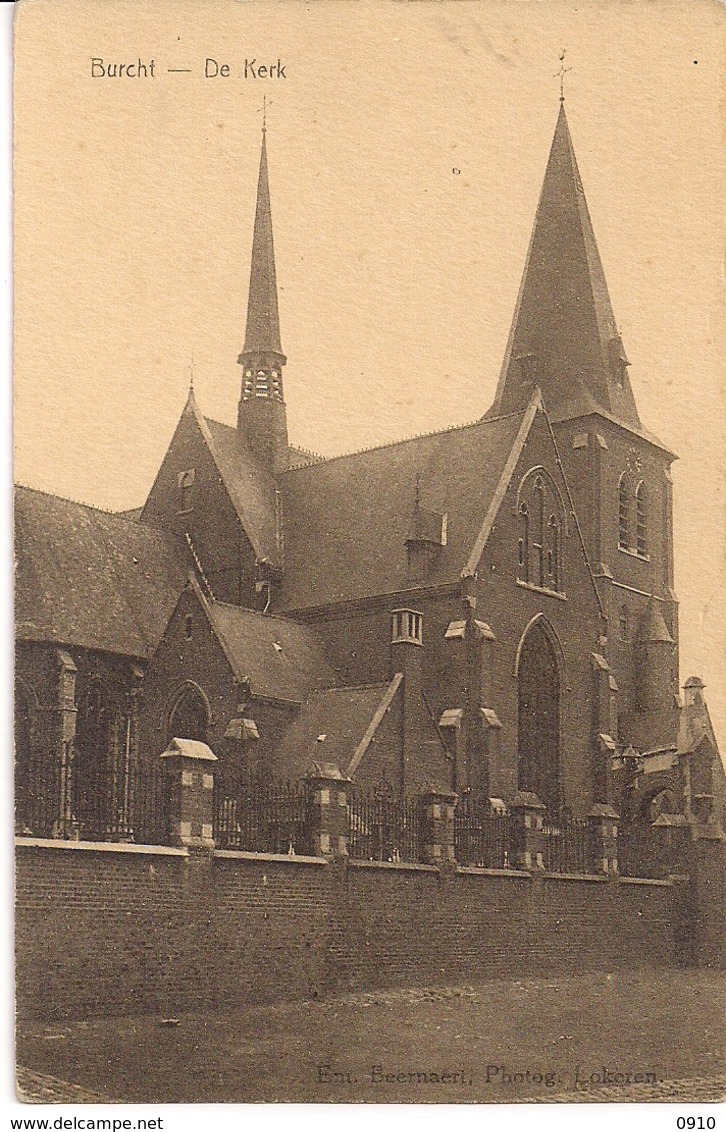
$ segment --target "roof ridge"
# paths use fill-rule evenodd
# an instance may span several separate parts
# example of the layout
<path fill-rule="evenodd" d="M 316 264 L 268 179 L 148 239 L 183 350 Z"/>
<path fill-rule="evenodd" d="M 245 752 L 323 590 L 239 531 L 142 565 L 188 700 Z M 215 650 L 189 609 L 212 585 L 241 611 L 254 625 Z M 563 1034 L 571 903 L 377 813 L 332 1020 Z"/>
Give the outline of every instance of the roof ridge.
<path fill-rule="evenodd" d="M 281 613 L 272 613 L 236 605 L 235 603 L 227 602 L 215 598 L 209 602 L 212 607 L 220 606 L 247 613 L 269 620 L 274 620 L 283 621 L 288 624 L 293 624 L 301 628 L 311 628 L 300 621 L 294 618 Z"/>
<path fill-rule="evenodd" d="M 523 416 L 528 411 L 526 407 L 490 418 L 483 416 L 476 420 L 443 428 L 417 434 L 397 440 L 375 445 L 329 457 L 323 457 L 321 462 L 326 464 L 336 461 L 412 442 L 418 440 L 476 427 L 476 426 L 493 424 L 510 418 Z M 288 469 L 283 475 L 319 466 L 315 464 L 310 464 Z"/>
<path fill-rule="evenodd" d="M 56 493 L 33 487 L 16 481 L 13 485 L 14 489 L 19 489 L 60 501 L 64 503 L 68 503 L 112 517 L 122 522 L 131 523 L 135 526 L 142 526 L 146 529 L 156 531 L 177 538 L 172 532 L 163 528 L 155 527 L 147 523 L 140 523 L 135 519 L 127 518 L 129 512 L 134 511 L 142 512 L 144 504 L 120 510 L 113 510 L 67 496 L 63 496 Z"/>

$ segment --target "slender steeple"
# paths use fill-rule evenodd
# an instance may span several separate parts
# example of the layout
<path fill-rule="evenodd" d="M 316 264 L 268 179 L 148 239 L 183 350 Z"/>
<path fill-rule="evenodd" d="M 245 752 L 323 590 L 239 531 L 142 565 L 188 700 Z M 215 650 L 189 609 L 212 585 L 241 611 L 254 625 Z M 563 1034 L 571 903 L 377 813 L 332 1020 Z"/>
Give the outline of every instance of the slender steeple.
<path fill-rule="evenodd" d="M 287 465 L 287 435 L 282 376 L 282 368 L 287 361 L 281 347 L 267 157 L 266 128 L 263 124 L 252 253 L 246 330 L 244 348 L 237 361 L 243 368 L 242 388 L 238 412 L 238 432 L 252 452 L 274 471 L 283 470 Z"/>
<path fill-rule="evenodd" d="M 641 427 L 627 372 L 629 364 L 615 320 L 578 169 L 561 94 L 559 115 L 543 184 L 514 317 L 494 403 L 489 415 L 501 415 L 527 405 L 534 385 L 540 386 L 545 405 L 554 420 L 565 420 L 601 411 L 633 430 Z"/>

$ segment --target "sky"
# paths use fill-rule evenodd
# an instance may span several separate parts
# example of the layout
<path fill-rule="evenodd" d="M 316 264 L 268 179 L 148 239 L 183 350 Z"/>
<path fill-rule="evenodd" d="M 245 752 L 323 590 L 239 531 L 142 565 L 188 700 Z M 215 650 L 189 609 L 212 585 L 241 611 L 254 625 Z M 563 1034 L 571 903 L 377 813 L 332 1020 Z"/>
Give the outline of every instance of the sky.
<path fill-rule="evenodd" d="M 726 499 L 723 252 L 725 243 L 723 131 L 724 9 L 714 1 L 575 4 L 549 0 L 380 3 L 376 0 L 252 3 L 36 0 L 20 4 L 16 22 L 15 165 L 15 474 L 22 483 L 113 510 L 143 503 L 183 407 L 193 365 L 197 401 L 206 415 L 233 423 L 238 399 L 263 100 L 267 95 L 268 150 L 290 441 L 329 456 L 475 419 L 492 403 L 558 109 L 560 53 L 566 47 L 565 108 L 642 422 L 680 455 L 675 470 L 676 588 L 681 600 L 681 674 L 703 676 L 711 709 L 726 749 Z M 155 63 L 155 78 L 93 78 L 90 60 Z M 244 59 L 283 65 L 285 78 L 244 78 Z M 204 78 L 206 58 L 229 64 L 230 76 Z"/>

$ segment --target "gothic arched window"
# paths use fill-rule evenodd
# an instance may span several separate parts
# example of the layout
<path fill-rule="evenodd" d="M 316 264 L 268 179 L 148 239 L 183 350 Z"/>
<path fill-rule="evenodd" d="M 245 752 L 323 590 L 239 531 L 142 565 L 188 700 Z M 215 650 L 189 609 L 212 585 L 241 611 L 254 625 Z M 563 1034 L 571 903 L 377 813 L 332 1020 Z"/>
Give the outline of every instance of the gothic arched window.
<path fill-rule="evenodd" d="M 523 502 L 519 507 L 520 527 L 520 535 L 518 545 L 518 576 L 521 581 L 528 582 L 529 578 L 530 541 L 529 522 L 529 513 L 527 505 Z"/>
<path fill-rule="evenodd" d="M 635 495 L 636 507 L 636 550 L 639 555 L 643 556 L 647 555 L 647 497 L 645 485 L 642 480 L 638 485 Z"/>
<path fill-rule="evenodd" d="M 183 690 L 177 699 L 171 712 L 169 722 L 169 741 L 173 738 L 183 738 L 207 742 L 209 723 L 209 713 L 206 701 L 198 688 L 190 686 Z"/>
<path fill-rule="evenodd" d="M 120 739 L 122 716 L 119 699 L 108 683 L 99 677 L 91 676 L 79 692 L 76 724 L 75 751 L 72 767 L 72 807 L 74 819 L 80 824 L 81 836 L 108 838 L 124 831 L 126 784 L 128 769 L 125 763 L 125 748 Z"/>
<path fill-rule="evenodd" d="M 519 526 L 517 576 L 520 583 L 555 592 L 562 592 L 562 531 L 564 527 L 564 513 L 561 499 L 553 482 L 543 469 L 534 469 L 524 477 L 519 489 L 517 512 Z"/>
<path fill-rule="evenodd" d="M 630 528 L 630 491 L 627 474 L 623 473 L 619 480 L 618 499 L 619 535 L 619 547 L 622 549 L 629 549 L 631 533 Z"/>

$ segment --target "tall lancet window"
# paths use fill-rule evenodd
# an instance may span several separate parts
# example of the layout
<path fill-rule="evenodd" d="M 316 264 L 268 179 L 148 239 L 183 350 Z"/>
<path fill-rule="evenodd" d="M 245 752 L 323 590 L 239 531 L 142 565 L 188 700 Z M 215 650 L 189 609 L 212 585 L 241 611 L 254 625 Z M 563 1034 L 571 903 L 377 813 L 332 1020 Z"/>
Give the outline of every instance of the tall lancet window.
<path fill-rule="evenodd" d="M 524 582 L 529 582 L 530 537 L 529 524 L 529 511 L 526 503 L 522 502 L 519 508 L 520 534 L 518 548 L 518 579 Z"/>
<path fill-rule="evenodd" d="M 619 483 L 618 507 L 619 509 L 619 547 L 627 550 L 630 546 L 630 537 L 631 533 L 630 522 L 630 489 L 627 475 L 625 472 L 621 477 Z"/>
<path fill-rule="evenodd" d="M 544 469 L 536 468 L 526 474 L 520 485 L 517 504 L 518 526 L 518 552 L 517 575 L 519 583 L 547 591 L 562 592 L 562 536 L 564 528 L 564 510 L 561 498 L 553 481 Z"/>
<path fill-rule="evenodd" d="M 647 495 L 644 483 L 641 481 L 638 485 L 635 496 L 636 504 L 636 550 L 639 555 L 646 556 L 648 552 L 647 527 Z"/>

